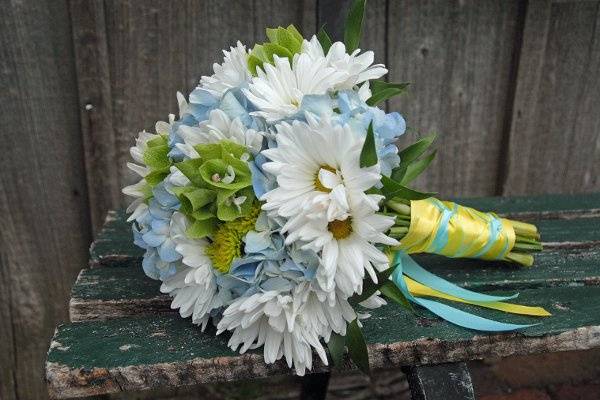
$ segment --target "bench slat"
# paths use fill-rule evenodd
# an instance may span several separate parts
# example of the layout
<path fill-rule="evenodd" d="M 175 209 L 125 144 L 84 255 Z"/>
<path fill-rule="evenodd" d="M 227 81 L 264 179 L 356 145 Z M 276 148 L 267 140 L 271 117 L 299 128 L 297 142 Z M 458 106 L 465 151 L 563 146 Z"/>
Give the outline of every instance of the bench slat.
<path fill-rule="evenodd" d="M 419 256 L 415 258 L 433 272 L 462 286 L 478 290 L 502 289 L 512 292 L 524 289 L 548 286 L 587 285 L 600 285 L 600 248 L 559 248 L 545 250 L 536 256 L 536 264 L 531 268 L 523 268 L 503 263 L 476 260 L 452 259 L 436 256 Z M 173 312 L 170 308 L 170 297 L 159 292 L 160 282 L 147 278 L 139 265 L 123 268 L 95 268 L 82 270 L 72 290 L 70 305 L 71 321 L 117 318 L 145 314 L 152 314 Z"/>
<path fill-rule="evenodd" d="M 591 217 L 600 217 L 600 193 L 581 195 L 552 195 L 525 197 L 512 197 L 508 198 L 498 197 L 457 199 L 462 204 L 479 209 L 483 211 L 495 211 L 500 214 L 526 220 L 578 218 Z M 124 210 L 108 212 L 105 224 L 90 249 L 90 267 L 102 266 L 129 265 L 135 262 L 142 256 L 143 252 L 132 243 L 130 224 L 126 222 Z"/>
<path fill-rule="evenodd" d="M 51 394 L 55 397 L 78 396 L 127 390 L 133 390 L 262 377 L 290 372 L 283 362 L 272 365 L 265 365 L 260 354 L 253 353 L 240 356 L 226 347 L 227 336 L 214 337 L 214 332 L 202 333 L 186 319 L 182 319 L 177 315 L 150 316 L 72 323 L 58 328 L 49 352 L 46 369 Z M 527 329 L 522 333 L 481 335 L 434 318 L 425 312 L 419 318 L 395 305 L 389 305 L 373 312 L 371 318 L 365 321 L 364 329 L 369 345 L 370 360 L 373 368 L 389 368 L 395 366 L 438 363 L 552 351 L 580 350 L 600 346 L 600 286 L 581 286 L 577 287 L 546 287 L 522 290 L 520 298 L 526 304 L 546 306 L 554 317 L 544 319 L 542 324 Z M 520 316 L 507 316 L 492 310 L 473 309 L 479 315 L 521 323 L 539 323 L 539 319 Z M 317 362 L 314 372 L 325 371 L 324 367 Z"/>

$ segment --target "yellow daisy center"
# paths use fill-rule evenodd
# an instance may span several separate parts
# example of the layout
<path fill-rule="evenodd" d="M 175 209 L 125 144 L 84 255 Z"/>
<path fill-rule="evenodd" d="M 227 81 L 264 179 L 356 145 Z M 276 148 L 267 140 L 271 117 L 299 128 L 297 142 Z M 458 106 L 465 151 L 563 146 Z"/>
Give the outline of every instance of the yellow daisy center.
<path fill-rule="evenodd" d="M 226 222 L 219 226 L 216 232 L 213 236 L 211 244 L 207 246 L 205 252 L 212 262 L 213 268 L 223 273 L 228 273 L 234 260 L 241 257 L 243 248 L 243 239 L 246 234 L 254 228 L 257 219 L 260 212 L 260 205 L 256 204 L 248 215 L 232 221 Z"/>
<path fill-rule="evenodd" d="M 320 182 L 319 175 L 321 170 L 325 170 L 331 172 L 335 174 L 337 171 L 336 169 L 327 165 L 321 165 L 317 171 L 314 182 L 315 189 L 318 191 L 324 192 L 328 193 L 331 192 L 331 189 L 324 186 L 321 181 Z"/>
<path fill-rule="evenodd" d="M 352 232 L 352 222 L 351 217 L 346 218 L 348 219 L 342 220 L 334 220 L 328 223 L 328 229 L 332 234 L 334 238 L 338 240 L 347 238 Z"/>

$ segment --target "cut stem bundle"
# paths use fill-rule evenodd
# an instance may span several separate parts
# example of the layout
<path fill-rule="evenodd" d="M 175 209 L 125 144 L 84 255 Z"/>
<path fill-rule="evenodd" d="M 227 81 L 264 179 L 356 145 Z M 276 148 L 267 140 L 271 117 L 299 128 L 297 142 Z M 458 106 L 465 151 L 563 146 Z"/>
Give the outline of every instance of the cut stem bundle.
<path fill-rule="evenodd" d="M 534 260 L 533 253 L 538 252 L 542 250 L 542 246 L 539 233 L 534 225 L 518 221 L 510 220 L 514 230 L 516 238 L 514 246 L 508 254 L 504 257 L 504 261 L 514 262 L 526 266 L 531 266 Z M 408 232 L 410 225 L 410 221 L 411 211 L 410 202 L 402 199 L 396 198 L 392 200 L 388 200 L 385 204 L 388 209 L 393 211 L 393 213 L 385 213 L 396 217 L 395 225 L 391 228 L 388 235 L 400 241 Z"/>

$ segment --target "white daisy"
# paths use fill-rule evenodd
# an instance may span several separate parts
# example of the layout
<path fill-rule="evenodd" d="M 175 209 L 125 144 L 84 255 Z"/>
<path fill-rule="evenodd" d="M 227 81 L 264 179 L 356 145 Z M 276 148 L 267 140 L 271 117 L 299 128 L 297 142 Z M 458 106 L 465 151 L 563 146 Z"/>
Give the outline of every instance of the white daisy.
<path fill-rule="evenodd" d="M 388 257 L 375 246 L 379 244 L 391 246 L 399 245 L 396 240 L 385 235 L 394 223 L 394 218 L 379 214 L 365 202 L 356 200 L 355 196 L 349 195 L 350 212 L 347 218 L 328 221 L 321 219 L 310 219 L 306 218 L 301 222 L 296 223 L 290 230 L 286 241 L 291 242 L 300 240 L 306 243 L 303 247 L 317 252 L 321 251 L 322 264 L 317 270 L 316 278 L 322 288 L 327 291 L 337 288 L 348 297 L 356 293 L 361 293 L 366 270 L 373 281 L 377 282 L 376 271 L 382 271 L 388 268 Z"/>
<path fill-rule="evenodd" d="M 357 49 L 349 55 L 343 42 L 334 42 L 325 56 L 322 47 L 316 36 L 313 36 L 310 41 L 304 40 L 302 47 L 302 52 L 308 55 L 314 60 L 318 60 L 325 57 L 328 67 L 332 67 L 337 71 L 346 73 L 346 79 L 336 84 L 334 90 L 352 89 L 354 86 L 372 79 L 377 79 L 386 74 L 388 71 L 383 64 L 373 64 L 374 60 L 374 54 L 371 50 L 360 54 L 360 49 Z"/>
<path fill-rule="evenodd" d="M 262 196 L 261 200 L 267 201 L 262 208 L 289 219 L 283 230 L 289 230 L 299 223 L 303 223 L 304 218 L 322 218 L 325 222 L 337 219 L 346 219 L 349 214 L 348 193 L 353 192 L 376 211 L 380 197 L 376 196 L 367 196 L 364 192 L 380 181 L 378 165 L 366 168 L 360 168 L 359 162 L 361 150 L 364 142 L 364 135 L 357 134 L 347 125 L 334 124 L 326 118 L 322 118 L 318 121 L 307 113 L 307 123 L 296 121 L 277 125 L 277 147 L 261 152 L 272 161 L 262 165 L 263 169 L 276 177 L 278 187 Z M 294 218 L 301 215 L 300 219 Z"/>
<path fill-rule="evenodd" d="M 200 144 L 217 143 L 223 140 L 228 140 L 247 147 L 251 153 L 256 154 L 260 151 L 262 147 L 263 135 L 255 130 L 246 128 L 239 118 L 231 119 L 226 113 L 219 109 L 215 109 L 210 112 L 208 120 L 202 122 L 197 126 L 193 127 L 187 126 L 180 126 L 179 133 L 184 142 L 176 145 L 187 158 L 198 158 L 199 156 L 193 146 Z"/>
<path fill-rule="evenodd" d="M 289 367 L 294 366 L 297 374 L 303 376 L 306 369 L 312 369 L 312 350 L 314 349 L 324 364 L 328 364 L 326 353 L 320 341 L 321 337 L 328 342 L 332 331 L 345 335 L 346 324 L 356 318 L 356 314 L 347 301 L 338 296 L 338 300 L 332 304 L 320 301 L 318 296 L 309 283 L 302 283 L 289 292 L 267 291 L 236 299 L 224 312 L 217 328 L 219 333 L 228 330 L 233 332 L 228 345 L 235 351 L 241 346 L 239 351 L 243 354 L 249 349 L 257 348 L 264 345 L 264 358 L 266 363 L 272 363 L 284 356 Z"/>
<path fill-rule="evenodd" d="M 176 244 L 175 250 L 182 255 L 182 266 L 176 274 L 164 280 L 160 288 L 161 292 L 170 294 L 173 298 L 171 309 L 178 309 L 181 316 L 185 318 L 191 316 L 194 324 L 201 325 L 205 329 L 212 310 L 222 307 L 228 298 L 219 294 L 214 270 L 211 261 L 204 252 L 209 243 L 204 239 L 189 239 L 185 233 L 188 226 L 187 218 L 179 212 L 174 212 L 171 222 L 171 232 L 173 240 Z"/>
<path fill-rule="evenodd" d="M 126 210 L 127 213 L 131 213 L 127 220 L 129 222 L 136 220 L 143 214 L 147 211 L 148 207 L 144 200 L 149 190 L 149 186 L 145 179 L 141 179 L 141 180 L 134 184 L 127 186 L 122 189 L 122 193 L 128 196 L 136 198 L 130 203 Z"/>
<path fill-rule="evenodd" d="M 151 171 L 145 165 L 144 158 L 144 154 L 148 148 L 147 143 L 152 140 L 159 137 L 159 135 L 150 133 L 144 130 L 139 133 L 136 139 L 136 144 L 130 148 L 130 154 L 133 159 L 136 163 L 127 162 L 127 167 L 143 178 Z M 157 125 L 158 128 L 158 122 Z"/>
<path fill-rule="evenodd" d="M 263 64 L 263 69 L 257 68 L 258 76 L 253 78 L 248 89 L 243 89 L 245 95 L 259 110 L 251 114 L 265 118 L 269 122 L 277 121 L 293 115 L 298 111 L 304 95 L 322 95 L 331 91 L 340 83 L 345 81 L 348 77 L 346 71 L 338 71 L 327 65 L 327 61 L 324 57 L 313 59 L 307 54 L 295 54 L 291 66 L 288 58 L 274 57 L 274 64 L 267 63 Z"/>
<path fill-rule="evenodd" d="M 242 43 L 238 41 L 236 47 L 230 47 L 230 51 L 223 50 L 224 56 L 224 60 L 222 64 L 213 64 L 214 75 L 210 76 L 202 76 L 200 82 L 200 87 L 206 90 L 215 97 L 220 98 L 227 90 L 242 86 L 250 80 L 251 76 L 247 65 L 248 54 L 246 48 Z"/>

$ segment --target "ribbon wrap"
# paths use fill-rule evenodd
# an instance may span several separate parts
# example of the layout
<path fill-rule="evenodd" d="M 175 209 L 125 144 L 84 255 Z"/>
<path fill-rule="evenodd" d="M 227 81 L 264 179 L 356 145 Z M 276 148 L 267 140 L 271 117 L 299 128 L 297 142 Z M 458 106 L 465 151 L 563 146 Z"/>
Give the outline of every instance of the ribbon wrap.
<path fill-rule="evenodd" d="M 433 198 L 411 201 L 411 221 L 408 233 L 403 237 L 398 248 L 409 254 L 416 253 L 432 253 L 454 258 L 464 257 L 491 260 L 501 260 L 511 251 L 515 243 L 515 233 L 511 222 L 492 213 L 484 213 L 472 208 L 461 206 L 455 203 L 443 201 Z"/>
<path fill-rule="evenodd" d="M 495 332 L 516 330 L 533 326 L 529 324 L 515 324 L 499 322 L 478 316 L 430 299 L 435 298 L 475 305 L 510 313 L 534 316 L 546 316 L 551 315 L 542 307 L 532 307 L 504 302 L 516 298 L 518 294 L 506 296 L 495 296 L 474 292 L 460 287 L 425 270 L 408 255 L 412 253 L 432 253 L 454 258 L 464 257 L 491 260 L 502 260 L 513 248 L 516 238 L 513 226 L 510 220 L 499 218 L 495 213 L 486 213 L 451 202 L 446 202 L 433 198 L 423 200 L 411 201 L 411 220 L 408 232 L 401 240 L 393 256 L 392 265 L 394 269 L 391 279 L 409 301 L 420 305 L 440 317 L 454 324 L 470 329 Z"/>

